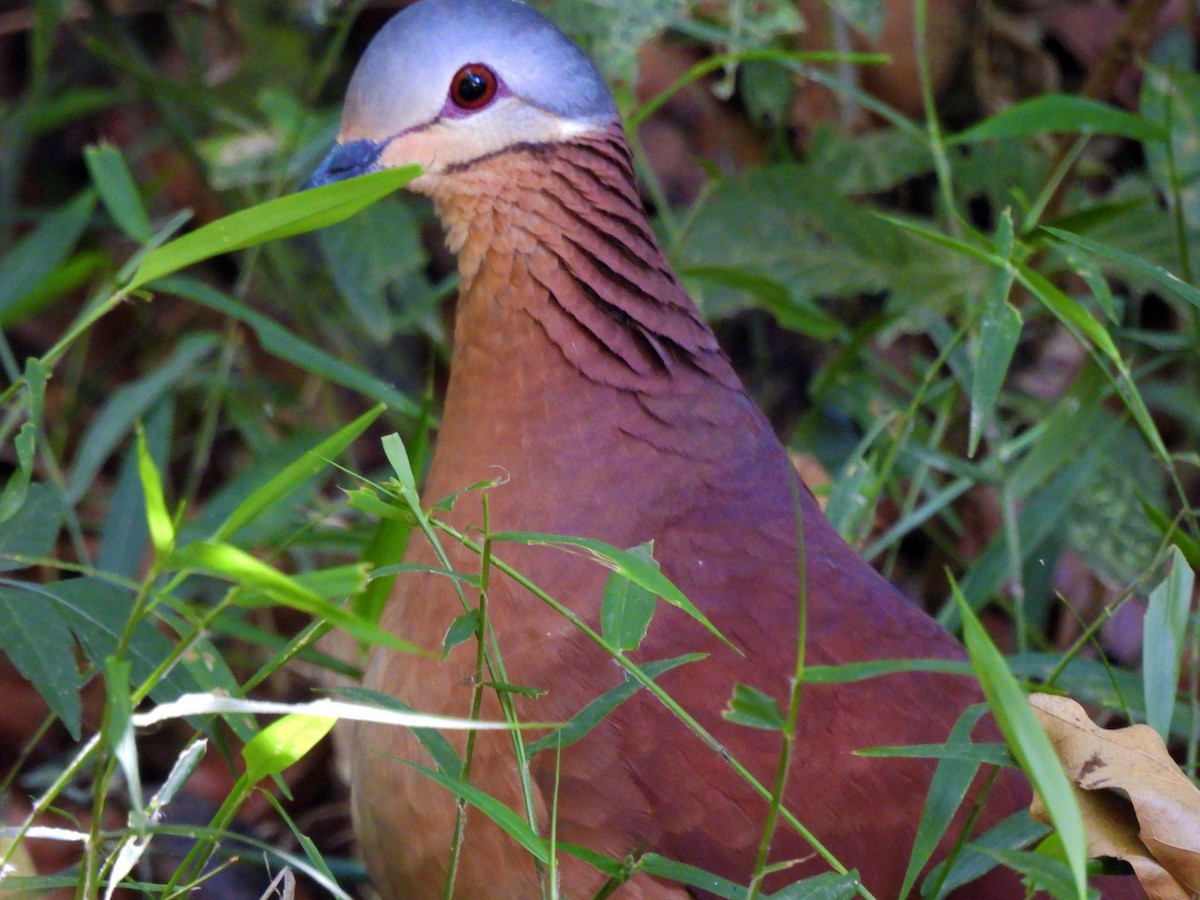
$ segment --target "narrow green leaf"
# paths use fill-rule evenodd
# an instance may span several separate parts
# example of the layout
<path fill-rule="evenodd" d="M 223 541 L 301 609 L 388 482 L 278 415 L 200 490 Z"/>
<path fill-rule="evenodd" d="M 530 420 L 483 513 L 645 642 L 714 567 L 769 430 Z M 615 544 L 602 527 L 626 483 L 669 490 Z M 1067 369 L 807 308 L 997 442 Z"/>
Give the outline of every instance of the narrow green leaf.
<path fill-rule="evenodd" d="M 655 610 L 655 594 L 634 582 L 621 573 L 614 571 L 607 578 L 603 594 L 601 613 L 602 635 L 619 650 L 636 650 L 646 635 Z M 633 548 L 629 551 L 657 569 L 658 565 L 653 556 L 653 541 Z"/>
<path fill-rule="evenodd" d="M 1188 563 L 1195 570 L 1200 570 L 1200 544 L 1183 531 L 1180 526 L 1164 513 L 1147 502 L 1143 501 L 1143 507 L 1154 526 L 1181 552 Z"/>
<path fill-rule="evenodd" d="M 1120 362 L 1120 354 L 1109 333 L 1088 311 L 1083 305 L 1055 286 L 1041 274 L 1026 266 L 1020 266 L 1018 270 L 1020 281 L 1061 321 L 1076 328 L 1107 357 L 1114 362 Z"/>
<path fill-rule="evenodd" d="M 970 422 L 968 454 L 974 457 L 985 426 L 991 419 L 1019 340 L 1022 327 L 1021 314 L 1008 301 L 1014 278 L 1013 273 L 1006 269 L 995 273 L 987 307 L 979 323 L 979 330 L 973 345 L 973 373 L 970 394 Z"/>
<path fill-rule="evenodd" d="M 783 711 L 775 698 L 749 685 L 739 683 L 735 685 L 727 708 L 721 714 L 726 720 L 745 726 L 766 730 L 778 731 L 783 729 L 785 722 Z"/>
<path fill-rule="evenodd" d="M 904 758 L 948 760 L 1007 767 L 1016 767 L 1017 763 L 1003 744 L 988 744 L 960 743 L 958 744 L 931 744 L 871 747 L 855 750 L 854 755 L 872 758 Z"/>
<path fill-rule="evenodd" d="M 170 554 L 175 542 L 175 534 L 174 523 L 166 505 L 161 478 L 150 452 L 143 428 L 139 425 L 137 429 L 137 441 L 138 469 L 142 487 L 146 517 L 152 544 L 155 548 L 156 558 L 161 560 Z"/>
<path fill-rule="evenodd" d="M 463 766 L 462 760 L 453 746 L 440 731 L 430 728 L 413 728 L 412 732 L 443 774 L 455 780 L 460 779 Z M 409 713 L 416 712 L 412 707 L 392 696 L 360 687 L 355 686 L 335 689 L 335 694 L 354 703 L 377 706 L 383 709 L 399 712 Z"/>
<path fill-rule="evenodd" d="M 96 203 L 95 194 L 89 189 L 56 211 L 45 217 L 37 227 L 20 241 L 0 259 L 0 327 L 8 327 L 16 323 L 12 314 L 26 297 L 55 272 L 71 253 L 91 219 Z"/>
<path fill-rule="evenodd" d="M 196 569 L 267 594 L 279 603 L 326 620 L 366 643 L 384 645 L 407 652 L 421 652 L 415 646 L 325 600 L 299 582 L 233 545 L 214 541 L 196 541 L 176 549 L 166 563 L 176 569 Z"/>
<path fill-rule="evenodd" d="M 1072 785 L 1067 778 L 1050 742 L 999 652 L 959 590 L 957 584 L 952 584 L 953 595 L 963 621 L 963 633 L 967 651 L 993 715 L 1009 747 L 1041 797 L 1055 828 L 1061 837 L 1073 877 L 1076 898 L 1087 900 L 1086 870 L 1087 854 L 1086 834 Z"/>
<path fill-rule="evenodd" d="M 972 143 L 996 138 L 1027 137 L 1050 133 L 1106 134 L 1146 141 L 1165 141 L 1168 136 L 1167 129 L 1141 116 L 1128 113 L 1103 103 L 1075 95 L 1045 94 L 1015 104 L 949 139 L 950 144 Z"/>
<path fill-rule="evenodd" d="M 1183 649 L 1186 645 L 1186 636 L 1195 576 L 1180 550 L 1174 546 L 1171 551 L 1170 573 L 1150 593 L 1143 631 L 1143 682 L 1148 724 L 1163 737 L 1164 741 L 1170 741 L 1171 723 L 1175 710 Z"/>
<path fill-rule="evenodd" d="M 242 754 L 246 764 L 246 775 L 253 784 L 268 777 L 279 774 L 304 757 L 331 731 L 338 719 L 299 714 L 291 714 L 278 719 L 254 736 L 243 748 Z"/>
<path fill-rule="evenodd" d="M 147 243 L 153 235 L 153 228 L 133 177 L 119 149 L 111 144 L 103 143 L 85 148 L 85 161 L 93 182 L 103 202 L 116 224 L 129 236 L 140 243 Z"/>
<path fill-rule="evenodd" d="M 958 758 L 944 758 L 939 761 L 929 788 L 901 889 L 897 897 L 908 897 L 920 874 L 932 857 L 943 837 L 948 833 L 954 817 L 979 769 L 979 762 Z M 981 704 L 967 708 L 959 718 L 946 741 L 946 748 L 956 747 L 975 748 L 969 736 L 987 708 Z"/>
<path fill-rule="evenodd" d="M 1075 895 L 1075 887 L 1071 870 L 1065 862 L 1049 857 L 1042 853 L 1016 850 L 990 849 L 985 852 L 1007 867 L 1024 875 L 1030 890 L 1038 893 L 1047 892 L 1054 897 L 1069 897 Z M 1088 897 L 1100 897 L 1096 891 L 1088 891 Z"/>
<path fill-rule="evenodd" d="M 143 831 L 150 827 L 151 821 L 145 806 L 136 744 L 132 722 L 131 686 L 130 682 L 131 666 L 128 661 L 111 656 L 104 660 L 105 698 L 104 736 L 126 779 L 126 787 L 130 795 L 130 822 L 137 831 Z"/>
<path fill-rule="evenodd" d="M 276 199 L 236 212 L 185 235 L 146 254 L 125 290 L 130 291 L 203 260 L 271 240 L 292 236 L 343 221 L 361 209 L 401 187 L 420 174 L 420 167 L 412 165 L 377 172 Z"/>
<path fill-rule="evenodd" d="M 1088 252 L 1118 265 L 1124 272 L 1143 277 L 1160 286 L 1170 293 L 1195 307 L 1200 308 L 1200 289 L 1186 282 L 1170 271 L 1160 266 L 1154 265 L 1139 257 L 1117 248 L 1071 232 L 1044 225 L 1042 229 L 1061 241 L 1081 248 Z"/>
<path fill-rule="evenodd" d="M 479 789 L 456 778 L 452 778 L 440 772 L 407 760 L 401 761 L 450 791 L 457 797 L 484 813 L 507 834 L 543 864 L 549 863 L 549 853 L 545 843 L 517 813 L 495 798 Z"/>
<path fill-rule="evenodd" d="M 407 452 L 402 440 L 398 434 L 393 433 L 382 438 L 382 445 L 386 456 L 402 488 L 415 495 L 417 490 L 416 481 Z"/>
<path fill-rule="evenodd" d="M 776 893 L 766 896 L 763 900 L 849 900 L 858 896 L 861 877 L 856 870 L 852 870 L 843 875 L 830 872 L 804 879 L 791 885 Z"/>
<path fill-rule="evenodd" d="M 324 469 L 370 426 L 385 410 L 381 404 L 370 410 L 339 430 L 285 467 L 265 484 L 250 494 L 229 516 L 213 535 L 214 540 L 224 540 L 236 534 L 248 524 L 262 515 L 264 511 L 283 500 Z"/>
<path fill-rule="evenodd" d="M 688 614 L 729 647 L 739 653 L 743 652 L 725 638 L 707 618 L 660 570 L 657 565 L 629 552 L 597 540 L 530 532 L 505 532 L 492 535 L 493 543 L 515 543 L 580 549 L 585 551 L 600 563 L 620 573 L 630 580 Z"/>
<path fill-rule="evenodd" d="M 969 663 L 956 660 L 938 659 L 897 659 L 893 660 L 874 660 L 830 666 L 809 666 L 804 669 L 804 682 L 816 684 L 838 684 L 855 682 L 888 675 L 899 672 L 927 672 L 970 676 L 974 673 Z"/>
<path fill-rule="evenodd" d="M 981 877 L 997 866 L 997 860 L 988 853 L 989 849 L 1020 849 L 1048 833 L 1049 829 L 1031 818 L 1027 810 L 1023 810 L 1006 819 L 964 848 L 963 852 L 953 859 L 952 866 L 944 881 L 941 893 L 937 895 L 939 899 Z M 942 863 L 933 868 L 922 884 L 922 897 L 930 897 L 933 885 L 939 881 L 947 863 Z M 970 891 L 964 891 L 962 896 L 970 896 Z"/>
<path fill-rule="evenodd" d="M 653 876 L 667 879 L 712 893 L 727 900 L 739 900 L 746 896 L 746 888 L 696 867 L 652 853 L 647 853 L 641 859 L 643 871 Z"/>
<path fill-rule="evenodd" d="M 642 688 L 642 684 L 626 673 L 625 679 L 618 685 L 591 701 L 553 733 L 528 744 L 526 749 L 529 756 L 545 750 L 554 750 L 567 747 L 581 739 L 613 711 Z M 651 679 L 680 666 L 704 659 L 707 655 L 696 653 L 643 664 L 639 667 Z"/>

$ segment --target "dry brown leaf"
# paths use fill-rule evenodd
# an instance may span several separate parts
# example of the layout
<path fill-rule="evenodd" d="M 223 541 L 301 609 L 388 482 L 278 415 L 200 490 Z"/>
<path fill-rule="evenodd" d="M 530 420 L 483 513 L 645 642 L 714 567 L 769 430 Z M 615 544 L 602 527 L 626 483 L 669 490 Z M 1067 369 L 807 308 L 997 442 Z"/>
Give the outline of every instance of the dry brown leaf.
<path fill-rule="evenodd" d="M 1200 892 L 1200 792 L 1171 758 L 1159 734 L 1144 724 L 1113 730 L 1098 728 L 1076 701 L 1063 697 L 1034 693 L 1029 700 L 1076 789 L 1088 837 L 1088 855 L 1116 857 L 1128 861 L 1151 900 L 1186 900 Z M 1031 813 L 1041 821 L 1046 821 L 1044 809 L 1036 798 Z"/>

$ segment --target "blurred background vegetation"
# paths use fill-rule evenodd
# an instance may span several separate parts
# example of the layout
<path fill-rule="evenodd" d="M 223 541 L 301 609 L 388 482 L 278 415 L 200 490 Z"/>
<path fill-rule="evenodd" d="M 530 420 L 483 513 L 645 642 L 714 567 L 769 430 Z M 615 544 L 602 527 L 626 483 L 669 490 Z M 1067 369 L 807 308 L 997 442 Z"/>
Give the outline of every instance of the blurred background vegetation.
<path fill-rule="evenodd" d="M 554 0 L 543 7 L 599 59 L 630 121 L 646 199 L 670 256 L 838 528 L 915 601 L 956 630 L 949 572 L 1023 679 L 1051 678 L 1108 723 L 1151 720 L 1194 778 L 1200 741 L 1200 636 L 1184 599 L 1160 591 L 1147 627 L 1146 610 L 1171 561 L 1200 569 L 1200 293 L 1194 280 L 1200 212 L 1200 100 L 1194 3 L 989 0 L 830 0 Z M 315 447 L 355 473 L 388 478 L 379 436 L 400 432 L 420 478 L 434 431 L 449 355 L 456 273 L 426 203 L 399 194 L 332 228 L 220 255 L 127 296 L 119 290 L 149 249 L 231 212 L 294 191 L 335 138 L 340 99 L 357 55 L 400 2 L 45 0 L 0 5 L 0 464 L 0 771 L 4 823 L 60 827 L 98 838 L 82 862 L 77 841 L 22 841 L 9 860 L 47 889 L 90 891 L 118 836 L 150 834 L 144 796 L 180 771 L 152 846 L 129 879 L 163 883 L 178 874 L 192 834 L 240 830 L 244 857 L 273 846 L 354 890 L 358 878 L 342 785 L 325 744 L 223 818 L 253 725 L 244 718 L 208 726 L 211 747 L 202 762 L 187 755 L 195 730 L 179 720 L 123 743 L 139 701 L 212 690 L 294 702 L 355 674 L 354 655 L 331 654 L 311 616 L 347 599 L 369 613 L 386 595 L 389 577 L 369 579 L 369 565 L 392 561 L 403 535 L 346 502 L 356 480 L 308 453 Z M 260 896 L 265 867 L 223 868 L 219 896 Z M 219 558 L 174 551 L 218 544 L 230 551 Z"/>

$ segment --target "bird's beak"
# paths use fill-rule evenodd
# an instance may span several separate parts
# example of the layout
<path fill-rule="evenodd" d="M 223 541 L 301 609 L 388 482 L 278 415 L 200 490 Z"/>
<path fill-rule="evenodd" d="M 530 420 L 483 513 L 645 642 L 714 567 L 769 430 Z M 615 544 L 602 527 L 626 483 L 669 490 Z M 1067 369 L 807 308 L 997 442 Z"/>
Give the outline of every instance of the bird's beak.
<path fill-rule="evenodd" d="M 343 143 L 336 144 L 301 188 L 305 190 L 329 184 L 378 170 L 380 156 L 387 145 L 386 141 L 372 141 L 364 138 Z"/>

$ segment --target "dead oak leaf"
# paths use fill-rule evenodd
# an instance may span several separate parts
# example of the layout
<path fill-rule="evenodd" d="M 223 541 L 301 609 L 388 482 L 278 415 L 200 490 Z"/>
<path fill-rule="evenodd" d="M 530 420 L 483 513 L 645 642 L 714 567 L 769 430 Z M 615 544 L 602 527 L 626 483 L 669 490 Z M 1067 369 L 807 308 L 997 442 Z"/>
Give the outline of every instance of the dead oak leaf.
<path fill-rule="evenodd" d="M 1151 900 L 1185 900 L 1200 893 L 1200 792 L 1171 758 L 1159 734 L 1144 724 L 1112 730 L 1097 727 L 1077 702 L 1064 697 L 1036 693 L 1028 699 L 1076 790 L 1087 832 L 1089 855 L 1120 858 L 1130 863 Z M 1041 821 L 1048 821 L 1037 797 L 1030 812 Z"/>

